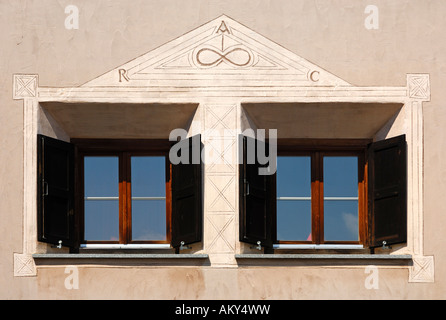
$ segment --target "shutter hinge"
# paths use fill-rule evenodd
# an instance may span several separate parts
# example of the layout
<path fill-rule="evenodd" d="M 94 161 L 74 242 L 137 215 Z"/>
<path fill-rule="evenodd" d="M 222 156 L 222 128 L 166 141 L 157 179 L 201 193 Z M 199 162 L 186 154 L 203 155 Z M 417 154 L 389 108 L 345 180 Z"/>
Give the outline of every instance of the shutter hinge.
<path fill-rule="evenodd" d="M 181 241 L 180 245 L 179 250 L 183 250 L 190 249 L 192 248 L 189 246 L 185 246 L 184 244 L 186 243 L 183 241 Z"/>
<path fill-rule="evenodd" d="M 58 243 L 58 245 L 54 245 L 50 247 L 52 248 L 56 248 L 61 249 L 62 247 L 62 240 L 59 240 Z"/>
<path fill-rule="evenodd" d="M 383 241 L 382 244 L 382 249 L 389 250 L 387 249 L 391 249 L 391 247 L 389 246 L 387 246 L 387 242 L 385 241 Z"/>
<path fill-rule="evenodd" d="M 261 242 L 262 241 L 257 241 L 257 246 L 253 246 L 249 247 L 252 249 L 256 249 L 260 251 L 262 249 Z"/>

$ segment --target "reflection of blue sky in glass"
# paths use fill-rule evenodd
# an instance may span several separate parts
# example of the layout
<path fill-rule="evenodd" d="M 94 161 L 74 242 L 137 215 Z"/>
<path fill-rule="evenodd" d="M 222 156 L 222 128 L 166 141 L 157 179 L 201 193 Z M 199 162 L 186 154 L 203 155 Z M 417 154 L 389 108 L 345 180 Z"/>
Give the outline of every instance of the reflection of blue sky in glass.
<path fill-rule="evenodd" d="M 110 240 L 119 241 L 119 235 L 119 157 L 85 157 L 84 162 L 84 191 L 86 199 L 85 202 L 85 240 Z M 101 200 L 102 197 L 109 197 L 109 200 Z M 90 201 L 88 199 L 93 197 Z"/>
<path fill-rule="evenodd" d="M 84 191 L 86 197 L 119 197 L 119 157 L 85 157 L 84 162 L 84 168 L 85 178 L 84 176 L 85 187 Z"/>
<path fill-rule="evenodd" d="M 324 178 L 324 197 L 358 197 L 358 157 L 326 157 L 323 158 L 324 164 L 323 170 Z"/>
<path fill-rule="evenodd" d="M 325 240 L 340 241 L 358 241 L 358 201 L 346 201 L 338 200 L 336 201 L 324 201 L 324 236 Z"/>
<path fill-rule="evenodd" d="M 131 157 L 131 169 L 132 197 L 165 197 L 165 157 L 146 157 L 140 156 L 138 157 Z"/>
<path fill-rule="evenodd" d="M 358 157 L 323 157 L 324 165 L 323 169 L 324 175 L 324 240 L 357 241 L 359 237 L 358 224 Z"/>
<path fill-rule="evenodd" d="M 277 239 L 282 241 L 307 240 L 311 232 L 311 157 L 277 157 L 277 164 Z"/>
<path fill-rule="evenodd" d="M 119 241 L 119 200 L 90 200 L 85 202 L 85 240 L 96 241 Z"/>
<path fill-rule="evenodd" d="M 165 188 L 165 157 L 131 157 L 132 217 L 132 240 L 166 240 L 166 211 Z M 155 199 L 146 199 L 149 197 Z"/>
<path fill-rule="evenodd" d="M 282 157 L 277 157 L 277 197 L 311 197 L 311 158 L 307 156 L 305 157 Z"/>
<path fill-rule="evenodd" d="M 307 240 L 311 232 L 311 200 L 298 201 L 288 200 L 281 201 L 277 201 L 277 239 L 284 241 L 302 241 Z"/>

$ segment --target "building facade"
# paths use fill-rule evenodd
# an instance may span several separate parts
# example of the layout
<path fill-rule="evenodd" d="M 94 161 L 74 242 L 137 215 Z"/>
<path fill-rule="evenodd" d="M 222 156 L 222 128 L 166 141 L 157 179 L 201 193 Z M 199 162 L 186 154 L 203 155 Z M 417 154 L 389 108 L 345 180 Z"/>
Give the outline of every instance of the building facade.
<path fill-rule="evenodd" d="M 442 126 L 441 87 L 444 65 L 441 15 L 446 7 L 437 1 L 397 1 L 369 6 L 350 1 L 337 1 L 323 5 L 316 1 L 261 2 L 252 9 L 249 3 L 196 1 L 186 4 L 176 1 L 160 4 L 141 2 L 107 4 L 103 2 L 55 5 L 51 2 L 2 3 L 6 28 L 2 109 L 5 113 L 2 157 L 4 161 L 2 197 L 3 233 L 9 235 L 2 248 L 2 298 L 40 299 L 443 299 L 446 291 L 442 284 L 443 235 L 441 157 Z M 342 191 L 351 179 L 352 191 Z M 158 214 L 147 218 L 148 211 Z"/>

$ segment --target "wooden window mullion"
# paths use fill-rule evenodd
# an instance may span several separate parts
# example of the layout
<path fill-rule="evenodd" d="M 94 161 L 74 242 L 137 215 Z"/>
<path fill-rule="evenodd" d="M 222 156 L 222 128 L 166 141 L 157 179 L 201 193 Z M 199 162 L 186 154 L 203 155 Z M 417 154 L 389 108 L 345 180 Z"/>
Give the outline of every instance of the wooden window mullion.
<path fill-rule="evenodd" d="M 125 242 L 124 238 L 125 239 L 124 235 L 125 231 L 123 227 L 124 213 L 124 205 L 125 201 L 124 196 L 125 183 L 125 179 L 123 167 L 123 158 L 121 153 L 119 156 L 119 243 L 123 244 Z"/>
<path fill-rule="evenodd" d="M 124 166 L 126 179 L 125 186 L 126 184 L 125 193 L 125 198 L 126 204 L 125 202 L 124 222 L 124 226 L 126 235 L 125 240 L 126 238 L 126 243 L 130 243 L 132 235 L 132 207 L 131 176 L 131 159 L 129 153 L 124 153 Z"/>
<path fill-rule="evenodd" d="M 312 243 L 319 244 L 322 242 L 321 235 L 323 232 L 323 224 L 321 223 L 323 220 L 323 213 L 321 209 L 321 197 L 323 193 L 323 186 L 321 173 L 320 168 L 320 161 L 321 161 L 319 152 L 313 152 L 311 155 L 311 162 L 312 188 L 311 193 L 312 221 Z"/>
<path fill-rule="evenodd" d="M 324 189 L 324 184 L 323 159 L 323 155 L 320 153 L 318 153 L 318 159 L 317 166 L 318 164 L 319 182 L 319 200 L 318 198 L 319 206 L 319 222 L 320 226 L 319 231 L 319 244 L 325 243 L 324 242 Z"/>
<path fill-rule="evenodd" d="M 129 201 L 130 193 L 131 189 L 130 183 L 128 153 L 119 153 L 119 208 L 119 232 L 120 236 L 119 243 L 124 244 L 129 243 L 129 238 L 131 233 L 129 231 L 129 216 L 131 207 L 131 201 Z"/>

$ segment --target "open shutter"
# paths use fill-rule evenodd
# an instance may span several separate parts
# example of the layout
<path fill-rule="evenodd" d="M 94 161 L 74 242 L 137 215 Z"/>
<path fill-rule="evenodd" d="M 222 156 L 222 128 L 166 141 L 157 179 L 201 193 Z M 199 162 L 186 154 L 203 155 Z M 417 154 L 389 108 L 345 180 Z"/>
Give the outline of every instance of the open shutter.
<path fill-rule="evenodd" d="M 368 223 L 369 231 L 369 247 L 375 247 L 382 246 L 385 240 L 386 245 L 402 243 L 407 242 L 407 165 L 406 144 L 405 135 L 400 136 L 377 142 L 370 144 L 368 148 L 368 175 L 369 183 L 368 187 L 369 217 Z"/>
<path fill-rule="evenodd" d="M 182 144 L 180 150 L 188 150 L 188 163 L 172 164 L 172 217 L 171 221 L 172 225 L 172 232 L 171 243 L 172 247 L 177 248 L 181 246 L 182 241 L 184 245 L 202 241 L 202 217 L 203 213 L 202 206 L 202 176 L 201 153 L 201 135 L 197 135 L 177 143 Z"/>
<path fill-rule="evenodd" d="M 265 144 L 265 150 L 269 150 L 265 142 L 245 136 L 240 136 L 241 142 L 243 149 L 242 156 L 243 158 L 240 164 L 240 228 L 239 232 L 240 236 L 240 241 L 258 245 L 259 240 L 262 247 L 271 248 L 273 243 L 273 224 L 275 220 L 276 203 L 275 198 L 275 182 L 276 174 L 270 175 L 259 175 L 259 168 L 265 167 L 269 164 L 260 164 L 257 155 L 257 149 L 260 144 Z"/>
<path fill-rule="evenodd" d="M 37 183 L 38 197 L 37 201 L 38 205 L 38 241 L 59 245 L 61 240 L 62 246 L 74 247 L 76 240 L 74 226 L 75 221 L 74 212 L 74 148 L 72 144 L 62 141 L 41 135 L 38 135 L 38 142 L 37 146 L 38 156 L 38 179 Z"/>

